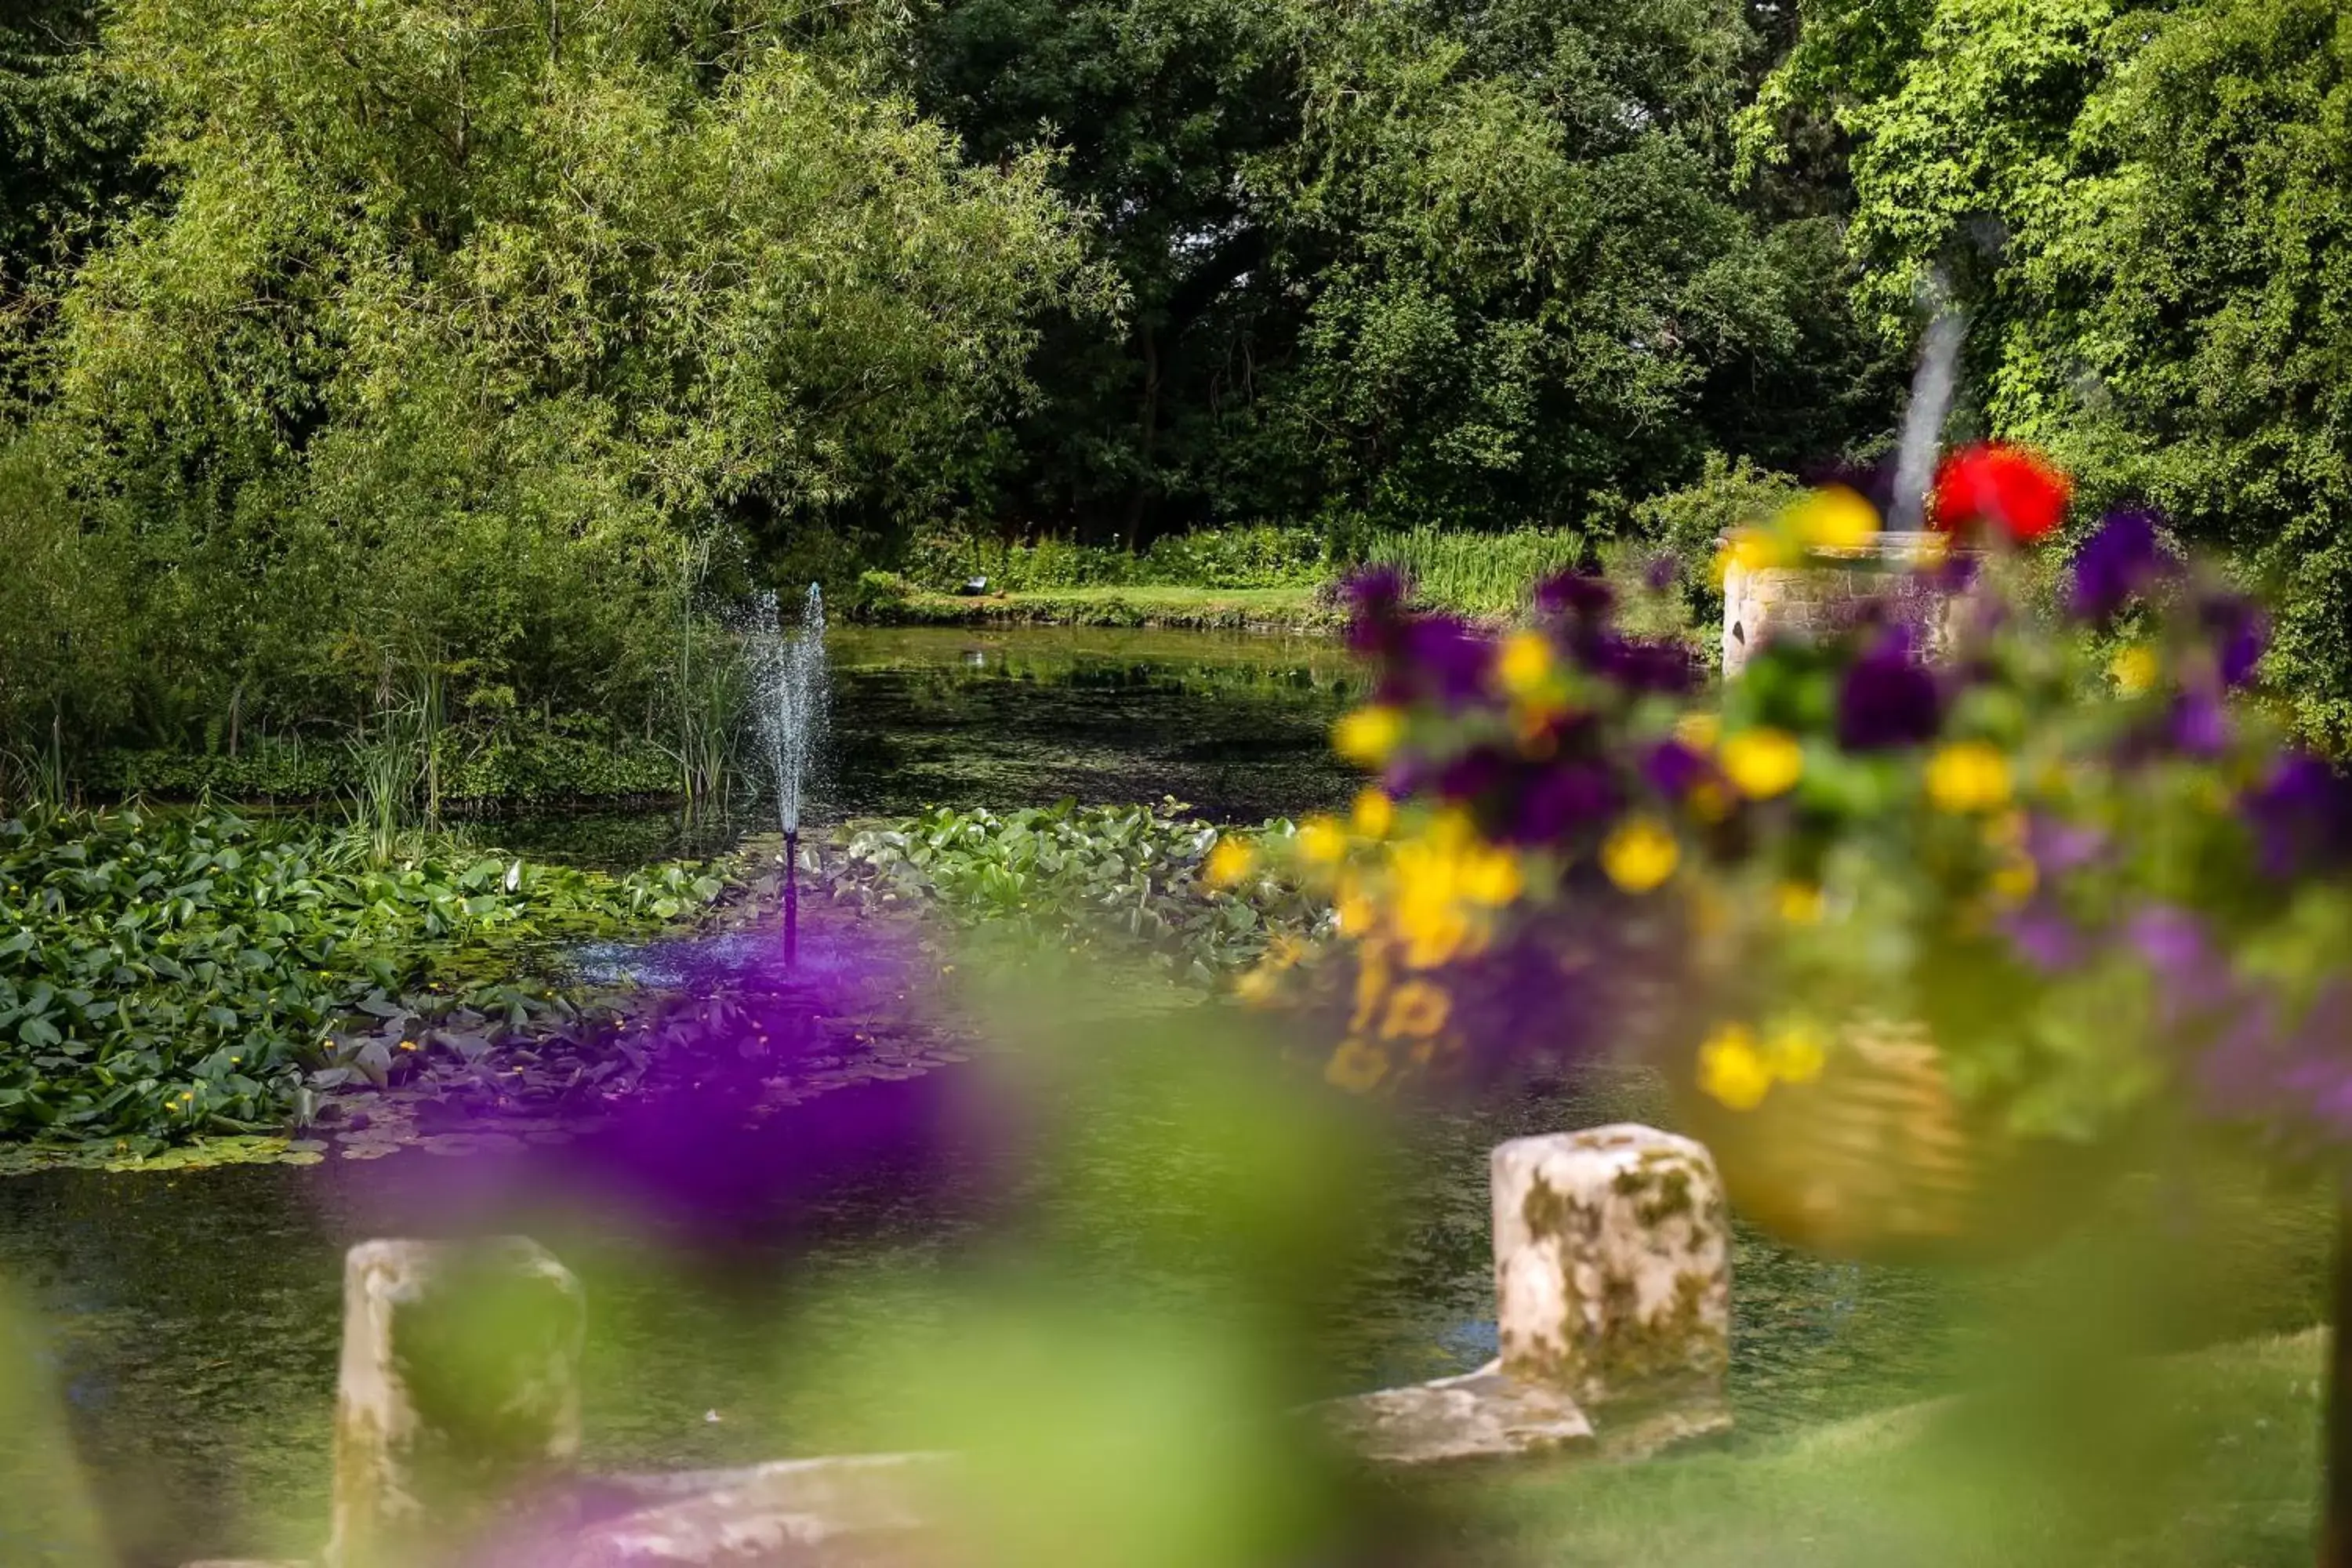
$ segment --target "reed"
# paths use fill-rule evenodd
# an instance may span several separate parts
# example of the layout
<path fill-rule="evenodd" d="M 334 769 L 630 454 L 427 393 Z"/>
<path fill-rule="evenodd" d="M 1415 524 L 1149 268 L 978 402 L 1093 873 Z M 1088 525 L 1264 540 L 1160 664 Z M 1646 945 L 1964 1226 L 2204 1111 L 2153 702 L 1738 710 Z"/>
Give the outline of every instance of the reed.
<path fill-rule="evenodd" d="M 1421 602 L 1475 615 L 1507 615 L 1526 607 L 1533 583 L 1581 563 L 1588 552 L 1583 537 L 1570 531 L 1524 529 L 1503 532 L 1464 532 L 1423 527 L 1376 535 L 1363 552 L 1367 564 L 1391 566 L 1407 577 Z"/>

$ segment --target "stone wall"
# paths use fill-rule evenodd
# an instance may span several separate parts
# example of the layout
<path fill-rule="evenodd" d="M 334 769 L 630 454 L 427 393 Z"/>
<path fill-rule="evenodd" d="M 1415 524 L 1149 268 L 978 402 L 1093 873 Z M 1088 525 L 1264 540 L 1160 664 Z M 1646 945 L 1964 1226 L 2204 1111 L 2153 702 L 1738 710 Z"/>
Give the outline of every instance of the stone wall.
<path fill-rule="evenodd" d="M 1933 654 L 1946 641 L 1951 602 L 1950 594 L 1929 574 L 1904 569 L 1938 557 L 1944 542 L 1942 534 L 1889 532 L 1862 549 L 1823 552 L 1807 565 L 1750 570 L 1733 565 L 1726 574 L 1722 659 L 1725 676 L 1737 676 L 1752 652 L 1769 636 L 1811 637 L 1851 624 L 1870 602 L 1891 596 L 1897 618 L 1921 631 L 1924 650 Z"/>

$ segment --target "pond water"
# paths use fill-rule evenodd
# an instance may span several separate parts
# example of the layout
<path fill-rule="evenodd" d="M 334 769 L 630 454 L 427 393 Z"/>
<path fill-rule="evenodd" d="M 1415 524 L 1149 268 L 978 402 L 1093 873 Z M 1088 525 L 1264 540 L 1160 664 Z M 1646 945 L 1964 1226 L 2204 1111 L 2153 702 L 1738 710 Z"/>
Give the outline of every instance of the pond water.
<path fill-rule="evenodd" d="M 129 1564 L 172 1563 L 209 1554 L 302 1555 L 315 1549 L 325 1515 L 342 1249 L 359 1238 L 495 1223 L 449 1174 L 465 1162 L 412 1152 L 377 1160 L 132 1174 L 60 1171 L 0 1181 L 0 1278 L 39 1309 L 79 1441 Z M 1177 795 L 1221 819 L 1252 820 L 1342 800 L 1352 782 L 1325 760 L 1329 719 L 1354 696 L 1348 661 L 1327 644 L 1149 634 L 927 631 L 842 635 L 837 647 L 835 815 L 899 812 L 934 802 L 1003 805 Z M 585 1420 L 593 1468 L 669 1468 L 745 1461 L 856 1443 L 860 1431 L 806 1371 L 854 1351 L 877 1354 L 936 1315 L 938 1287 L 982 1247 L 989 1228 L 971 1208 L 935 1195 L 1005 1186 L 997 1150 L 886 1144 L 807 1200 L 792 1234 L 731 1247 L 720 1264 L 657 1268 L 626 1235 L 593 1226 L 538 1232 L 586 1279 L 591 1308 Z M 1331 1376 L 1358 1387 L 1460 1371 L 1494 1352 L 1485 1151 L 1500 1138 L 1628 1118 L 1668 1120 L 1654 1086 L 1610 1071 L 1427 1116 L 1376 1180 L 1401 1196 L 1381 1258 L 1330 1333 Z M 1949 1384 L 1987 1304 L 2058 1288 L 2026 1268 L 1958 1278 L 1810 1259 L 1743 1230 L 1735 1258 L 1733 1394 L 1744 1439 L 1935 1392 Z M 2230 1176 L 2197 1190 L 2220 1247 L 2184 1286 L 2201 1292 L 2193 1332 L 2208 1337 L 2307 1324 L 2318 1316 L 2329 1210 L 2310 1190 L 2263 1192 Z M 640 858 L 731 830 L 638 816 L 520 824 L 532 849 L 600 860 Z M 962 1068 L 846 1089 L 821 1103 L 825 1114 L 903 1123 Z M 1093 1109 L 1104 1144 L 1167 1124 L 1159 1085 L 1138 1080 Z M 1129 1280 L 1147 1271 L 1112 1226 L 1098 1237 L 1088 1267 Z M 2187 1214 L 2176 1193 L 2142 1192 L 2133 1200 L 2147 1213 Z M 1149 1200 L 1181 1211 L 1188 1194 L 1175 1189 Z"/>
<path fill-rule="evenodd" d="M 1360 781 L 1328 749 L 1330 722 L 1362 694 L 1361 668 L 1332 640 L 1274 636 L 1072 628 L 848 627 L 829 634 L 834 688 L 833 743 L 811 816 L 815 822 L 915 812 L 932 805 L 1015 807 L 1069 798 L 1088 804 L 1181 800 L 1212 821 L 1254 822 L 1345 802 Z M 767 804 L 750 800 L 688 826 L 667 813 L 571 813 L 497 824 L 492 829 L 515 850 L 551 858 L 629 863 L 731 843 L 745 828 L 773 830 Z"/>

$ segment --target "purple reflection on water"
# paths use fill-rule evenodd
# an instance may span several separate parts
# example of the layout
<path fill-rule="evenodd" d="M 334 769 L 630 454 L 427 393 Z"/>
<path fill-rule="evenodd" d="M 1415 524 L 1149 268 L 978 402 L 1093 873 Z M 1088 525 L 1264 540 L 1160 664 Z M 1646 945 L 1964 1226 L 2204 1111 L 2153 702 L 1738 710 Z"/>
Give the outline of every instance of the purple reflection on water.
<path fill-rule="evenodd" d="M 383 1222 L 403 1228 L 487 1228 L 553 1207 L 700 1252 L 787 1239 L 822 1223 L 825 1210 L 845 1196 L 887 1185 L 897 1200 L 961 1212 L 988 1198 L 992 1184 L 982 1175 L 1004 1141 L 966 1074 L 940 1070 L 965 1055 L 936 1005 L 937 969 L 913 942 L 866 922 L 828 920 L 803 926 L 796 963 L 785 963 L 780 931 L 764 929 L 585 955 L 591 978 L 635 980 L 643 1003 L 624 1018 L 533 1047 L 552 1091 L 528 1098 L 481 1091 L 444 1095 L 435 1126 L 488 1136 L 498 1152 L 425 1162 L 388 1186 Z M 576 1082 L 564 1081 L 565 1061 L 576 1060 Z M 499 1134 L 525 1126 L 529 1143 Z"/>

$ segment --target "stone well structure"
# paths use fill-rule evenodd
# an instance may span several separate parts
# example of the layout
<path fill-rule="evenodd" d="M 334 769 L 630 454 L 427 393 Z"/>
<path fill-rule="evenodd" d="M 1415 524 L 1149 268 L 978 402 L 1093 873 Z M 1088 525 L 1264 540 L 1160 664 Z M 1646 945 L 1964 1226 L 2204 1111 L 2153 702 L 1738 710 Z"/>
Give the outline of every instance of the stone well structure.
<path fill-rule="evenodd" d="M 1820 551 L 1804 565 L 1750 569 L 1733 564 L 1725 574 L 1722 668 L 1726 678 L 1737 676 L 1752 652 L 1769 636 L 1808 637 L 1851 623 L 1864 604 L 1893 593 L 1898 617 L 1920 631 L 1922 650 L 1933 654 L 1946 643 L 1954 599 L 1946 584 L 1913 569 L 1943 558 L 1947 537 L 1934 532 L 1889 532 L 1859 548 Z"/>

